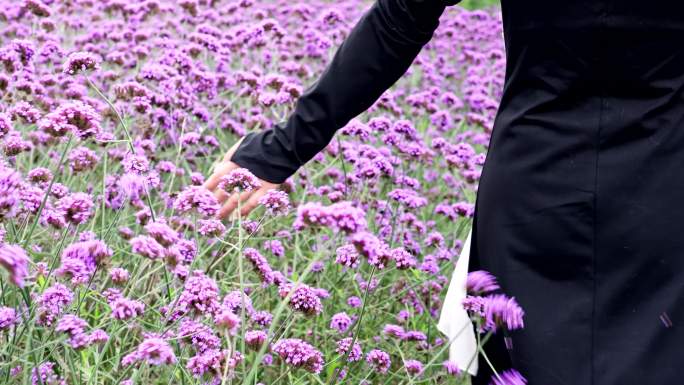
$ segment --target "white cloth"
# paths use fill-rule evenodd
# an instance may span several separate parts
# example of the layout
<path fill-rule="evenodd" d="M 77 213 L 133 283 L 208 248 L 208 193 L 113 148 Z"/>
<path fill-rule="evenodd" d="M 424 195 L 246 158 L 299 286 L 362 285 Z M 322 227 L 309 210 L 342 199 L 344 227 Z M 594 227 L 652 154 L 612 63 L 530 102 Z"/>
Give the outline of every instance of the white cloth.
<path fill-rule="evenodd" d="M 478 360 L 476 355 L 478 351 L 477 343 L 473 323 L 462 305 L 462 301 L 466 295 L 466 281 L 467 277 L 471 243 L 472 229 L 471 229 L 455 266 L 440 314 L 437 328 L 449 338 L 449 360 L 455 363 L 462 371 L 466 371 L 472 375 L 476 375 L 478 370 Z"/>

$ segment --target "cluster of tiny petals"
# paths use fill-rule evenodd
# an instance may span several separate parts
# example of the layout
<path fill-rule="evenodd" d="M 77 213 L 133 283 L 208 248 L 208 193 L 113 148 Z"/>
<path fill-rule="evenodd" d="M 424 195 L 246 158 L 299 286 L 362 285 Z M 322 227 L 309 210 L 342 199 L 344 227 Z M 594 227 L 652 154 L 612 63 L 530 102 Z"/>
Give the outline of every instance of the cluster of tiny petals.
<path fill-rule="evenodd" d="M 156 366 L 165 365 L 171 365 L 177 362 L 176 356 L 172 348 L 166 340 L 158 336 L 150 335 L 144 339 L 136 349 L 136 350 L 123 357 L 121 362 L 123 366 L 128 366 L 138 362 L 144 362 L 150 365 Z"/>
<path fill-rule="evenodd" d="M 481 295 L 489 293 L 497 290 L 500 288 L 497 282 L 495 277 L 490 273 L 482 270 L 474 271 L 468 273 L 466 283 L 466 288 L 468 293 L 472 295 Z"/>
<path fill-rule="evenodd" d="M 28 271 L 29 259 L 25 250 L 21 246 L 9 244 L 0 243 L 0 265 L 8 272 L 11 282 L 20 287 L 23 287 L 25 280 L 28 275 Z"/>
<path fill-rule="evenodd" d="M 331 228 L 335 231 L 340 231 L 351 234 L 363 231 L 367 228 L 367 224 L 364 211 L 354 206 L 351 202 L 344 201 L 333 204 L 329 206 L 325 206 L 317 202 L 312 202 L 301 205 L 298 207 L 296 219 L 294 225 L 294 229 L 302 229 L 306 227 L 322 226 Z"/>
<path fill-rule="evenodd" d="M 274 283 L 274 273 L 266 258 L 257 250 L 253 248 L 246 248 L 244 251 L 245 258 L 253 265 L 255 269 L 258 273 L 263 283 L 269 285 Z"/>
<path fill-rule="evenodd" d="M 288 294 L 290 295 L 289 304 L 293 309 L 301 312 L 307 315 L 317 315 L 322 312 L 323 306 L 318 294 L 316 290 L 305 284 L 297 284 L 293 289 L 293 285 L 289 284 L 282 284 L 279 288 L 280 297 L 286 298 Z"/>
<path fill-rule="evenodd" d="M 276 354 L 287 364 L 296 368 L 302 368 L 310 372 L 317 374 L 322 370 L 324 364 L 323 355 L 310 344 L 300 339 L 296 339 L 282 339 L 273 344 L 272 351 Z"/>
<path fill-rule="evenodd" d="M 105 331 L 98 329 L 90 333 L 87 333 L 88 324 L 84 319 L 72 314 L 66 314 L 58 322 L 55 330 L 66 334 L 69 336 L 68 341 L 69 345 L 75 349 L 82 349 L 94 344 L 100 344 L 105 342 L 110 338 Z"/>
<path fill-rule="evenodd" d="M 486 296 L 466 296 L 462 302 L 465 309 L 483 320 L 481 327 L 483 331 L 495 331 L 503 327 L 509 330 L 514 330 L 524 328 L 524 312 L 517 302 L 514 297 L 509 297 L 503 294 L 491 294 Z"/>
<path fill-rule="evenodd" d="M 209 190 L 202 186 L 189 186 L 179 194 L 174 202 L 174 209 L 181 213 L 187 213 L 194 210 L 202 216 L 205 217 L 212 217 L 216 215 L 220 207 L 218 202 L 214 195 Z"/>
<path fill-rule="evenodd" d="M 221 178 L 218 184 L 219 188 L 229 193 L 237 192 L 238 191 L 247 192 L 259 189 L 261 187 L 261 183 L 257 177 L 252 174 L 249 170 L 242 168 L 237 168 Z"/>
<path fill-rule="evenodd" d="M 357 251 L 355 245 L 347 244 L 340 247 L 336 249 L 336 257 L 335 262 L 341 265 L 351 268 L 356 268 L 359 264 L 359 254 Z"/>
<path fill-rule="evenodd" d="M 2 306 L 4 307 L 0 307 L 0 331 L 8 329 L 19 322 L 16 312 L 15 308 L 8 307 Z"/>
<path fill-rule="evenodd" d="M 277 215 L 286 214 L 290 208 L 290 203 L 288 195 L 283 191 L 275 189 L 270 189 L 259 199 L 258 203 L 266 208 L 269 213 L 273 215 Z"/>
<path fill-rule="evenodd" d="M 82 139 L 86 139 L 97 135 L 102 131 L 100 114 L 91 106 L 80 101 L 71 101 L 60 105 L 53 111 L 44 116 L 38 123 L 38 127 L 47 133 L 53 136 L 63 136 L 70 132 Z"/>
<path fill-rule="evenodd" d="M 381 350 L 377 349 L 373 349 L 367 353 L 366 357 L 366 361 L 377 371 L 382 374 L 387 373 L 391 365 L 391 360 L 389 354 Z"/>
<path fill-rule="evenodd" d="M 355 342 L 350 352 L 350 347 L 352 343 L 353 338 L 347 337 L 337 342 L 337 353 L 343 355 L 348 355 L 348 362 L 355 362 L 359 361 L 363 358 L 363 354 L 362 349 L 359 343 Z"/>
<path fill-rule="evenodd" d="M 94 54 L 87 52 L 74 52 L 68 56 L 66 60 L 63 65 L 63 73 L 70 75 L 74 75 L 82 71 L 90 71 L 99 69 L 101 59 Z"/>
<path fill-rule="evenodd" d="M 490 385 L 525 385 L 528 383 L 527 379 L 522 376 L 517 370 L 513 369 L 509 369 L 502 372 L 498 375 L 493 375 L 491 379 Z"/>

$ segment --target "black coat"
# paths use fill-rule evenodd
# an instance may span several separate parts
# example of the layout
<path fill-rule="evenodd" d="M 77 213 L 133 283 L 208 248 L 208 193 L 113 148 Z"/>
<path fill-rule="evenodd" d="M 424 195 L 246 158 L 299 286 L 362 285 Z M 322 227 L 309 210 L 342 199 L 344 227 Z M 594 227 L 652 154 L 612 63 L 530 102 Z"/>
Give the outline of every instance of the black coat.
<path fill-rule="evenodd" d="M 679 233 L 684 214 L 684 3 L 672 0 L 502 0 L 507 63 L 505 84 L 478 190 L 475 210 L 470 269 L 486 269 L 498 277 L 504 292 L 515 297 L 526 312 L 525 329 L 511 333 L 508 352 L 500 334 L 486 348 L 498 369 L 513 365 L 534 385 L 673 385 L 682 383 L 679 364 L 684 364 L 684 237 Z M 281 182 L 328 144 L 336 130 L 367 108 L 404 73 L 421 48 L 430 38 L 445 6 L 458 1 L 378 0 L 341 46 L 325 73 L 300 99 L 288 121 L 246 139 L 232 160 L 268 181 Z M 488 383 L 487 364 L 480 359 L 481 372 L 474 384 Z"/>

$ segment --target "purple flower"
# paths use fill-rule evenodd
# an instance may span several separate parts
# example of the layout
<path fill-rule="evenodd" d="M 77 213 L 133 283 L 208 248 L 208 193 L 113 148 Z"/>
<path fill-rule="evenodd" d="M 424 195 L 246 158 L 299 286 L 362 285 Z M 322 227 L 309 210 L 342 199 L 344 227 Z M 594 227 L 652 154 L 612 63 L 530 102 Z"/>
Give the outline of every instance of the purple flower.
<path fill-rule="evenodd" d="M 386 335 L 394 337 L 401 339 L 403 339 L 405 335 L 405 331 L 404 328 L 398 325 L 390 324 L 388 324 L 384 327 L 383 331 Z"/>
<path fill-rule="evenodd" d="M 4 330 L 8 329 L 13 325 L 17 324 L 19 321 L 17 317 L 15 309 L 10 307 L 0 307 L 0 330 Z"/>
<path fill-rule="evenodd" d="M 395 262 L 398 269 L 402 270 L 416 267 L 417 263 L 415 258 L 408 252 L 402 248 L 396 248 L 391 251 L 391 257 Z"/>
<path fill-rule="evenodd" d="M 461 374 L 462 373 L 457 364 L 452 361 L 444 361 L 442 365 L 446 372 L 450 375 L 456 376 L 460 376 Z"/>
<path fill-rule="evenodd" d="M 206 375 L 219 379 L 223 373 L 223 369 L 226 364 L 227 359 L 230 355 L 229 350 L 210 349 L 197 354 L 189 359 L 186 367 L 192 372 L 194 376 L 199 378 Z M 234 360 L 228 360 L 229 367 L 234 368 L 235 364 Z M 220 382 L 212 382 L 214 383 L 221 383 Z"/>
<path fill-rule="evenodd" d="M 483 319 L 483 324 L 480 328 L 484 331 L 495 331 L 500 327 L 505 327 L 509 330 L 516 330 L 524 327 L 523 316 L 524 318 L 524 311 L 518 304 L 514 297 L 508 297 L 502 294 L 493 294 L 484 297 L 478 296 L 467 296 L 463 301 L 463 305 L 465 309 Z"/>
<path fill-rule="evenodd" d="M 89 105 L 79 101 L 72 101 L 61 105 L 41 119 L 38 123 L 38 127 L 53 136 L 63 136 L 68 132 L 72 132 L 81 139 L 85 139 L 97 135 L 102 131 L 101 124 L 101 117 L 94 108 Z"/>
<path fill-rule="evenodd" d="M 174 308 L 170 320 L 174 320 L 183 315 L 191 313 L 194 314 L 205 314 L 214 315 L 220 310 L 219 291 L 217 283 L 212 279 L 208 277 L 200 270 L 195 270 L 190 277 L 188 277 L 185 283 L 184 288 Z"/>
<path fill-rule="evenodd" d="M 154 260 L 158 260 L 163 258 L 166 254 L 166 249 L 161 245 L 153 238 L 148 236 L 136 236 L 128 242 L 131 244 L 133 252 L 147 258 Z"/>
<path fill-rule="evenodd" d="M 6 114 L 4 113 L 0 113 L 0 138 L 2 138 L 13 130 L 13 129 L 10 117 Z"/>
<path fill-rule="evenodd" d="M 359 232 L 361 233 L 353 234 L 352 241 L 358 251 L 367 258 L 369 263 L 379 269 L 384 269 L 393 257 L 387 244 L 379 239 L 374 235 L 368 232 Z"/>
<path fill-rule="evenodd" d="M 214 324 L 218 327 L 227 330 L 230 334 L 234 335 L 236 333 L 241 321 L 240 317 L 229 309 L 224 308 L 220 311 L 214 316 Z"/>
<path fill-rule="evenodd" d="M 237 168 L 221 178 L 218 184 L 218 187 L 230 194 L 231 193 L 240 191 L 247 192 L 259 189 L 261 187 L 261 183 L 258 178 L 253 175 L 249 170 L 242 168 Z"/>
<path fill-rule="evenodd" d="M 110 278 L 115 284 L 119 284 L 120 285 L 125 283 L 129 280 L 130 276 L 129 272 L 125 269 L 121 268 L 112 268 L 110 271 Z"/>
<path fill-rule="evenodd" d="M 73 298 L 73 293 L 64 285 L 57 283 L 45 290 L 38 300 L 39 307 L 37 311 L 38 317 L 37 323 L 40 325 L 51 326 L 55 319 L 60 315 L 64 308 L 72 302 Z"/>
<path fill-rule="evenodd" d="M 481 270 L 469 272 L 467 278 L 466 283 L 467 293 L 474 295 L 481 295 L 489 293 L 497 290 L 500 288 L 494 276 L 488 272 Z"/>
<path fill-rule="evenodd" d="M 352 268 L 356 268 L 359 263 L 359 255 L 357 251 L 355 245 L 347 244 L 336 249 L 336 257 L 335 262 L 344 266 Z"/>
<path fill-rule="evenodd" d="M 174 208 L 181 213 L 186 213 L 195 210 L 202 216 L 207 217 L 214 217 L 220 208 L 218 202 L 212 193 L 202 186 L 190 186 L 181 192 L 176 199 L 174 203 Z"/>
<path fill-rule="evenodd" d="M 352 342 L 352 338 L 348 337 L 341 340 L 337 342 L 337 347 L 336 352 L 341 355 L 349 354 L 348 358 L 348 362 L 356 362 L 361 360 L 363 356 L 362 350 L 360 344 L 355 342 L 353 347 L 349 353 L 350 346 Z"/>
<path fill-rule="evenodd" d="M 419 361 L 417 360 L 412 359 L 404 361 L 404 365 L 406 369 L 406 371 L 410 374 L 420 374 L 423 370 L 423 364 Z"/>
<path fill-rule="evenodd" d="M 422 207 L 427 205 L 427 199 L 422 197 L 416 192 L 414 190 L 406 189 L 396 189 L 387 194 L 390 198 L 403 204 L 409 208 L 414 209 Z"/>
<path fill-rule="evenodd" d="M 280 257 L 284 256 L 285 252 L 285 249 L 281 241 L 275 239 L 264 241 L 263 248 L 268 250 L 275 256 Z"/>
<path fill-rule="evenodd" d="M 343 333 L 347 331 L 352 324 L 352 320 L 346 312 L 342 312 L 333 315 L 330 324 L 330 328 L 338 331 Z"/>
<path fill-rule="evenodd" d="M 66 385 L 66 381 L 64 380 L 55 373 L 53 368 L 56 365 L 52 362 L 46 362 L 35 368 L 32 369 L 31 374 L 32 385 Z"/>
<path fill-rule="evenodd" d="M 356 296 L 352 296 L 347 299 L 347 303 L 350 307 L 355 308 L 361 307 L 362 303 L 362 300 L 358 297 Z"/>
<path fill-rule="evenodd" d="M 72 277 L 72 283 L 85 283 L 95 271 L 97 266 L 106 262 L 112 255 L 112 250 L 103 242 L 99 240 L 86 240 L 68 245 L 62 253 L 61 260 L 61 265 L 56 271 L 56 275 Z"/>
<path fill-rule="evenodd" d="M 299 206 L 296 219 L 293 225 L 294 229 L 302 229 L 308 226 L 318 226 L 329 227 L 335 231 L 341 231 L 352 234 L 366 229 L 367 225 L 364 211 L 354 206 L 349 202 L 339 202 L 329 206 L 324 206 L 316 202 L 311 202 Z"/>
<path fill-rule="evenodd" d="M 288 195 L 283 191 L 275 189 L 270 189 L 259 199 L 258 203 L 266 208 L 268 213 L 275 215 L 279 215 L 286 214 L 290 208 L 290 204 Z"/>
<path fill-rule="evenodd" d="M 178 242 L 180 237 L 177 232 L 167 225 L 165 222 L 157 221 L 145 225 L 145 230 L 150 237 L 151 237 L 163 247 L 168 247 Z"/>
<path fill-rule="evenodd" d="M 111 309 L 113 319 L 125 320 L 137 317 L 143 315 L 145 306 L 142 302 L 135 300 L 128 299 L 122 296 L 117 296 L 117 297 L 108 302 Z"/>
<path fill-rule="evenodd" d="M 259 253 L 256 249 L 252 248 L 246 248 L 244 251 L 244 255 L 247 260 L 253 265 L 255 269 L 258 273 L 261 279 L 264 284 L 274 284 L 274 279 L 273 272 L 268 262 L 264 256 Z"/>
<path fill-rule="evenodd" d="M 137 362 L 145 361 L 150 365 L 156 366 L 165 365 L 170 365 L 176 363 L 176 357 L 171 347 L 166 340 L 157 336 L 149 335 L 145 339 L 137 348 L 135 351 L 123 357 L 121 362 L 123 366 L 127 366 Z"/>
<path fill-rule="evenodd" d="M 366 361 L 378 371 L 378 372 L 383 374 L 388 372 L 391 364 L 390 356 L 385 352 L 381 350 L 377 349 L 372 349 L 366 356 Z"/>
<path fill-rule="evenodd" d="M 88 170 L 94 168 L 99 160 L 99 156 L 92 150 L 88 148 L 84 147 L 78 147 L 70 151 L 68 158 L 70 167 L 72 171 L 76 173 Z"/>
<path fill-rule="evenodd" d="M 303 368 L 308 371 L 317 374 L 322 370 L 324 364 L 323 355 L 311 345 L 304 341 L 299 339 L 281 339 L 272 345 L 272 351 L 278 355 L 287 364 L 296 368 Z"/>
<path fill-rule="evenodd" d="M 206 220 L 202 220 L 198 221 L 199 227 L 198 232 L 202 235 L 206 237 L 220 237 L 224 233 L 226 229 L 220 220 L 214 219 L 210 219 Z"/>
<path fill-rule="evenodd" d="M 291 293 L 289 303 L 290 307 L 307 315 L 318 315 L 322 310 L 322 304 L 320 299 L 315 290 L 306 284 L 300 284 L 293 288 L 291 284 L 282 284 L 279 288 L 279 295 L 284 298 Z"/>
<path fill-rule="evenodd" d="M 10 218 L 14 216 L 17 210 L 19 198 L 19 193 L 22 183 L 19 173 L 8 167 L 5 167 L 0 161 L 0 219 Z"/>
<path fill-rule="evenodd" d="M 4 244 L 0 244 L 0 265 L 4 267 L 8 272 L 12 282 L 19 287 L 24 287 L 24 280 L 28 274 L 28 270 L 29 258 L 23 248 L 17 245 Z"/>
<path fill-rule="evenodd" d="M 250 347 L 255 349 L 259 349 L 265 342 L 268 338 L 268 334 L 264 331 L 258 330 L 250 330 L 245 333 L 245 343 Z"/>
<path fill-rule="evenodd" d="M 102 59 L 91 53 L 87 52 L 76 52 L 69 55 L 67 59 L 63 65 L 63 73 L 70 75 L 74 75 L 80 71 L 86 71 L 95 70 L 99 69 L 99 65 Z"/>
<path fill-rule="evenodd" d="M 498 376 L 496 374 L 492 376 L 491 380 L 490 385 L 526 385 L 527 381 L 516 369 L 510 369 L 503 372 Z"/>
<path fill-rule="evenodd" d="M 49 7 L 39 0 L 24 0 L 24 7 L 29 10 L 33 15 L 40 17 L 46 17 L 50 16 L 51 12 Z"/>
<path fill-rule="evenodd" d="M 205 325 L 196 321 L 190 319 L 184 318 L 181 322 L 178 330 L 177 337 L 183 344 L 191 344 L 196 351 L 200 353 L 210 350 L 218 349 L 221 345 L 221 341 L 212 331 L 212 329 Z"/>
<path fill-rule="evenodd" d="M 97 344 L 102 344 L 108 341 L 109 340 L 109 336 L 105 331 L 100 329 L 97 329 L 90 333 L 88 337 L 88 345 Z"/>
<path fill-rule="evenodd" d="M 57 208 L 64 213 L 64 218 L 73 225 L 78 225 L 86 223 L 91 218 L 94 205 L 92 198 L 89 194 L 79 192 L 70 194 L 60 199 L 57 203 Z"/>
<path fill-rule="evenodd" d="M 488 330 L 494 330 L 498 327 L 504 326 L 509 330 L 513 330 L 523 328 L 525 323 L 523 321 L 524 311 L 518 304 L 514 297 L 508 297 L 502 294 L 495 294 L 484 297 L 484 308 L 485 328 Z"/>

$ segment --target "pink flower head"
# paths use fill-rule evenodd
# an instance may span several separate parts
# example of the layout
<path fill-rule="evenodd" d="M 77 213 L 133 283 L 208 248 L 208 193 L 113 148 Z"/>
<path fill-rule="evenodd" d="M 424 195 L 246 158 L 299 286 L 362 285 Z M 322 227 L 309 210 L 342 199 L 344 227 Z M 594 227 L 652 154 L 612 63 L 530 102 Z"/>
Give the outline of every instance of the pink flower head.
<path fill-rule="evenodd" d="M 4 244 L 0 244 L 0 265 L 4 267 L 8 271 L 11 281 L 16 285 L 20 287 L 24 287 L 24 280 L 28 274 L 28 270 L 29 258 L 23 248 L 17 245 Z"/>
<path fill-rule="evenodd" d="M 303 368 L 310 372 L 318 374 L 322 369 L 324 364 L 323 355 L 311 345 L 300 339 L 283 339 L 278 341 L 273 345 L 272 350 L 275 353 L 287 364 L 296 368 Z"/>
<path fill-rule="evenodd" d="M 74 52 L 68 56 L 67 60 L 63 63 L 63 73 L 70 75 L 74 75 L 81 71 L 90 71 L 99 69 L 99 67 L 101 60 L 99 57 L 94 54 L 87 52 Z"/>
<path fill-rule="evenodd" d="M 261 183 L 257 177 L 253 175 L 250 171 L 244 168 L 237 168 L 221 178 L 218 184 L 219 188 L 229 193 L 238 192 L 247 192 L 255 190 L 261 187 Z"/>

